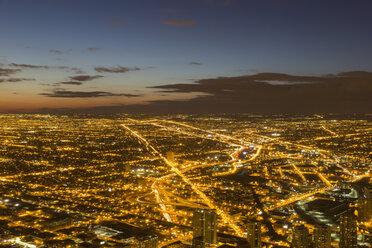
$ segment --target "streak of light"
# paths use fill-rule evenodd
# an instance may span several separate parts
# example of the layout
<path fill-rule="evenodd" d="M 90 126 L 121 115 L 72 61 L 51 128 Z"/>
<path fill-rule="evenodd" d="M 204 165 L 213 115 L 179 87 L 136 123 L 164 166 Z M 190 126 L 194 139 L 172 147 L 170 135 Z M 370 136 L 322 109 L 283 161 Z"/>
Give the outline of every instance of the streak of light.
<path fill-rule="evenodd" d="M 143 142 L 149 150 L 150 150 L 161 158 L 186 184 L 190 185 L 193 190 L 204 202 L 209 208 L 214 209 L 215 209 L 217 214 L 221 217 L 223 221 L 231 227 L 238 236 L 243 237 L 245 236 L 243 231 L 235 222 L 232 218 L 231 216 L 230 216 L 213 203 L 205 193 L 204 193 L 184 175 L 172 162 L 168 161 L 166 157 L 165 157 L 143 137 L 135 131 L 131 129 L 126 125 L 124 124 L 120 124 L 133 135 Z"/>

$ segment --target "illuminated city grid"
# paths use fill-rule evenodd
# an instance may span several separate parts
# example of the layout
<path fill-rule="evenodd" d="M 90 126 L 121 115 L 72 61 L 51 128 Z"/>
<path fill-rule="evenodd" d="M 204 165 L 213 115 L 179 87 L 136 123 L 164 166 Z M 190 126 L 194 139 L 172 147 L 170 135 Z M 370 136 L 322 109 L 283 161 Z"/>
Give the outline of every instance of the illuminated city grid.
<path fill-rule="evenodd" d="M 65 242 L 60 247 L 95 239 L 103 246 L 120 247 L 132 245 L 136 237 L 147 234 L 156 234 L 159 239 L 158 247 L 163 247 L 179 241 L 186 243 L 192 239 L 192 218 L 194 210 L 206 208 L 215 209 L 218 216 L 218 233 L 236 240 L 247 237 L 246 225 L 252 218 L 262 222 L 262 243 L 268 247 L 275 245 L 288 248 L 291 244 L 292 232 L 294 225 L 305 224 L 311 231 L 318 222 L 329 225 L 334 233 L 339 230 L 337 221 L 316 211 L 301 211 L 317 199 L 336 200 L 341 197 L 356 199 L 355 187 L 371 184 L 370 171 L 372 156 L 372 129 L 371 116 L 341 118 L 337 116 L 306 116 L 298 117 L 280 116 L 268 118 L 248 115 L 166 115 L 162 116 L 130 115 L 102 116 L 0 115 L 0 227 L 3 244 L 16 244 L 26 247 L 52 246 L 53 242 Z M 371 222 L 359 222 L 359 236 L 370 232 Z M 131 230 L 130 234 L 120 230 L 123 226 Z M 332 243 L 337 243 L 339 238 L 332 236 Z"/>

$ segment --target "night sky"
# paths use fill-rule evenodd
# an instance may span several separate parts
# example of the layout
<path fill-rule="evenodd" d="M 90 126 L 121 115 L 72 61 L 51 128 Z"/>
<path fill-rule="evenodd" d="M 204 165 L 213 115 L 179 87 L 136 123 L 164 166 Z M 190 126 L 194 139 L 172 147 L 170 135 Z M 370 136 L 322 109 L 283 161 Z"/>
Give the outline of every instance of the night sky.
<path fill-rule="evenodd" d="M 66 110 L 84 112 L 188 112 L 242 112 L 264 114 L 287 113 L 372 113 L 372 72 L 372 0 L 295 0 L 100 0 L 0 0 L 0 112 L 57 111 Z"/>

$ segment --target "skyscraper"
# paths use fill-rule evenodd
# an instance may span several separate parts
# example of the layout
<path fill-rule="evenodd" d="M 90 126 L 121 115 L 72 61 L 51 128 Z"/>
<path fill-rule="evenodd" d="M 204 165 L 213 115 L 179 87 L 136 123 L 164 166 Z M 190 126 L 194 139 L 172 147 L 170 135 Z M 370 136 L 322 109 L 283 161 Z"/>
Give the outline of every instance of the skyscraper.
<path fill-rule="evenodd" d="M 193 222 L 193 244 L 196 248 L 196 244 L 200 247 L 208 247 L 217 245 L 217 215 L 215 210 L 209 209 L 198 209 L 194 211 Z"/>
<path fill-rule="evenodd" d="M 371 220 L 372 218 L 372 190 L 366 187 L 363 190 L 363 194 L 358 200 L 358 220 L 361 222 L 367 222 Z"/>
<path fill-rule="evenodd" d="M 261 248 L 261 223 L 258 221 L 253 221 L 247 224 L 247 235 L 248 247 L 251 248 Z"/>
<path fill-rule="evenodd" d="M 202 248 L 207 247 L 207 246 L 204 241 L 202 236 L 198 236 L 200 237 L 194 237 L 192 241 L 192 247 L 195 248 Z"/>
<path fill-rule="evenodd" d="M 357 221 L 356 216 L 352 213 L 344 213 L 340 218 L 340 240 L 339 247 L 342 248 L 357 248 Z"/>
<path fill-rule="evenodd" d="M 309 232 L 307 228 L 303 225 L 299 225 L 301 226 L 295 226 L 293 230 L 292 247 L 295 248 L 307 248 L 311 247 L 311 240 L 309 236 Z"/>
<path fill-rule="evenodd" d="M 318 226 L 314 229 L 313 238 L 314 248 L 331 248 L 331 232 L 330 227 L 326 226 Z"/>

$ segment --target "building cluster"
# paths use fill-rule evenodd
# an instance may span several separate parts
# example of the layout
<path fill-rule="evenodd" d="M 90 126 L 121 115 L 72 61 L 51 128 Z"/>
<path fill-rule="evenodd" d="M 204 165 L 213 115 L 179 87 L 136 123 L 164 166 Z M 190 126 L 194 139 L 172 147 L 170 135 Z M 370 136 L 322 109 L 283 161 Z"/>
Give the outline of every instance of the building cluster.
<path fill-rule="evenodd" d="M 289 245 L 293 248 L 331 248 L 336 246 L 340 248 L 357 248 L 362 246 L 358 246 L 358 226 L 357 217 L 353 213 L 349 211 L 340 216 L 338 234 L 339 242 L 332 242 L 331 235 L 332 231 L 331 227 L 323 225 L 316 225 L 312 227 L 312 234 L 310 234 L 309 229 L 305 224 L 294 226 L 292 233 L 292 238 Z M 215 210 L 209 209 L 198 209 L 194 212 L 193 223 L 193 232 L 192 247 L 197 248 L 229 247 L 227 244 L 221 244 L 217 237 L 217 215 Z M 267 247 L 261 239 L 261 231 L 262 229 L 260 221 L 252 221 L 246 224 L 246 242 L 241 242 L 230 247 L 241 247 L 256 248 Z M 372 214 L 370 211 L 369 216 L 370 221 Z"/>
<path fill-rule="evenodd" d="M 195 248 L 230 247 L 236 246 L 243 247 L 261 248 L 261 223 L 258 221 L 253 221 L 249 222 L 246 226 L 246 231 L 245 238 L 240 239 L 239 242 L 233 243 L 235 244 L 228 245 L 225 243 L 232 243 L 234 239 L 222 238 L 218 238 L 217 230 L 218 228 L 218 220 L 216 211 L 213 209 L 196 209 L 194 212 L 192 226 L 193 230 L 192 247 Z M 221 240 L 226 241 L 221 243 Z"/>
<path fill-rule="evenodd" d="M 292 248 L 329 248 L 333 247 L 331 240 L 331 228 L 328 226 L 315 226 L 312 236 L 309 232 L 309 229 L 304 225 L 299 225 L 294 228 L 293 231 Z M 339 232 L 339 237 L 338 248 L 358 248 L 357 239 L 357 219 L 355 215 L 351 213 L 345 213 L 340 217 Z"/>
<path fill-rule="evenodd" d="M 352 247 L 357 244 L 366 248 L 371 242 L 372 212 L 370 171 L 372 162 L 370 145 L 372 141 L 370 116 L 359 119 L 330 116 L 282 116 L 272 117 L 241 115 L 199 115 L 131 116 L 123 115 L 101 116 L 78 115 L 74 116 L 46 115 L 0 115 L 0 244 L 15 247 L 165 247 L 169 248 L 200 247 Z M 352 209 L 356 217 L 344 215 Z"/>

